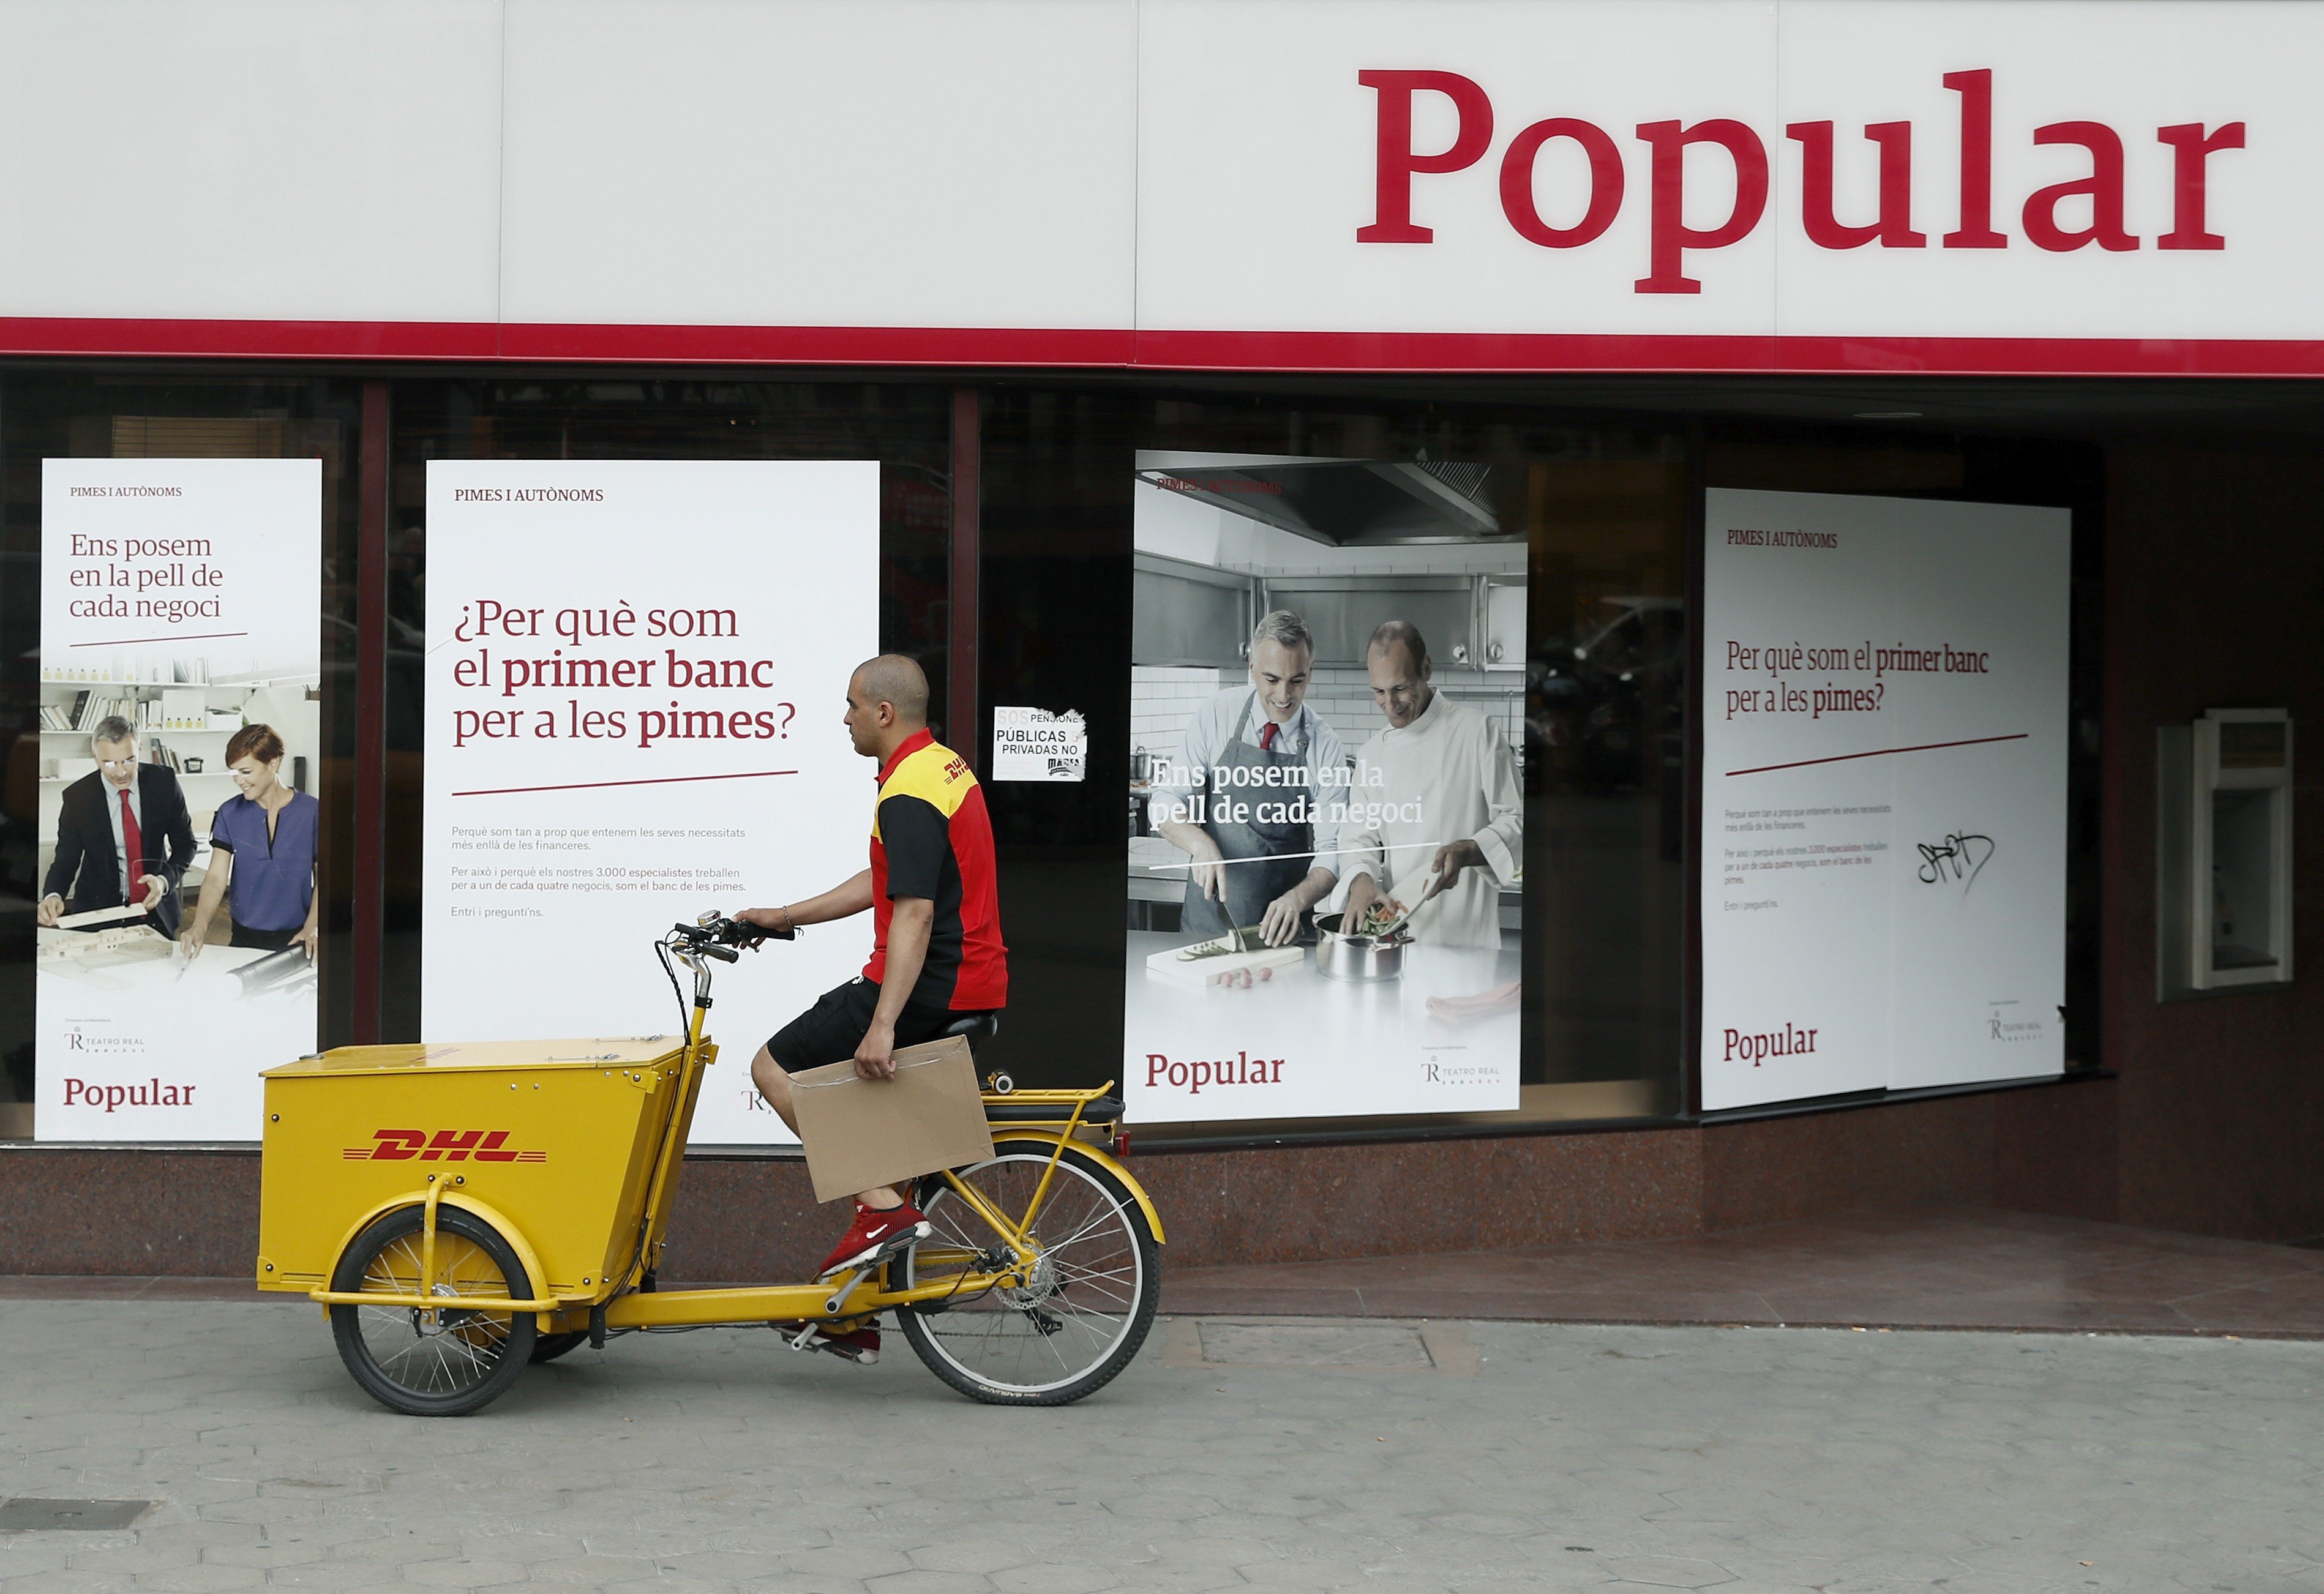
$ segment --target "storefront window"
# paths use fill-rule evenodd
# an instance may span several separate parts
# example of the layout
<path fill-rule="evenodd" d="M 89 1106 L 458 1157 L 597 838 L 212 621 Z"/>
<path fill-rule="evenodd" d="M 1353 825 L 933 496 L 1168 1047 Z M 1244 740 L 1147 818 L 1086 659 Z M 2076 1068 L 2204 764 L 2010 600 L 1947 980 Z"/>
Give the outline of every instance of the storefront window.
<path fill-rule="evenodd" d="M 1635 1118 L 1678 1110 L 1683 1015 L 1684 756 L 1689 665 L 1683 450 L 1666 436 L 1485 408 L 1167 401 L 1145 409 L 1130 467 L 1135 575 L 1125 905 L 1123 1066 L 1137 1118 L 1170 1134 L 1290 1136 Z"/>
<path fill-rule="evenodd" d="M 1620 391 L 1578 381 L 1435 397 L 1365 380 L 1153 385 L 1022 377 L 978 382 L 975 503 L 954 502 L 964 411 L 950 382 L 781 382 L 558 374 L 387 378 L 385 742 L 379 1040 L 420 1038 L 428 707 L 430 466 L 455 462 L 876 461 L 877 590 L 877 647 L 917 658 L 931 681 L 936 733 L 973 760 L 994 822 L 1013 981 L 1008 1018 L 980 1059 L 1026 1086 L 1121 1084 L 1140 1134 L 1181 1144 L 1459 1133 L 1674 1117 L 1694 1110 L 1691 958 L 1703 567 L 1694 540 L 1707 496 L 1740 492 L 1939 500 L 2071 511 L 2063 1033 L 2070 1067 L 2096 1059 L 2098 527 L 2105 496 L 2097 448 L 1754 419 L 1680 383 Z M 0 712 L 14 731 L 1 816 L 0 1134 L 27 1136 L 36 1084 L 35 970 L 68 788 L 92 769 L 91 724 L 121 705 L 185 791 L 189 831 L 207 852 L 232 797 L 227 738 L 261 723 L 282 735 L 281 787 L 313 800 L 317 957 L 303 989 L 321 1045 L 355 1040 L 356 585 L 363 380 L 13 371 L 0 385 Z M 158 493 L 124 461 L 242 462 L 259 506 L 268 463 L 304 462 L 312 496 L 268 524 L 302 595 L 269 612 L 290 651 L 226 625 L 148 659 L 134 626 L 82 661 L 48 610 L 60 467 Z M 1072 756 L 995 767 L 997 732 L 1033 723 L 1057 728 Z M 954 624 L 954 527 L 975 527 L 982 574 L 974 627 Z M 684 526 L 666 546 L 563 548 L 578 564 L 685 558 Z M 974 723 L 946 721 L 972 630 Z M 650 967 L 640 970 L 640 1025 L 663 1015 Z M 245 917 L 222 908 L 217 944 Z M 137 1132 L 120 1139 L 246 1138 Z"/>
<path fill-rule="evenodd" d="M 6 502 L 0 538 L 0 713 L 11 733 L 0 853 L 7 911 L 0 936 L 0 1133 L 28 1136 L 37 1077 L 65 1066 L 62 1055 L 36 1063 L 36 959 L 52 963 L 51 1022 L 69 1006 L 95 1018 L 73 1037 L 124 1076 L 116 1098 L 88 1066 L 75 1101 L 98 1138 L 189 1140 L 247 1138 L 160 1061 L 203 1051 L 282 1029 L 284 1046 L 344 1042 L 350 1031 L 357 392 L 351 382 L 86 372 L 10 373 L 0 386 L 0 449 Z M 124 790 L 94 784 L 96 733 L 119 725 L 139 767 L 122 769 L 147 831 L 131 894 L 146 911 L 109 922 L 124 889 L 82 859 L 80 799 Z M 220 810 L 251 789 L 281 805 L 273 861 L 245 846 L 239 889 L 226 884 Z M 60 569 L 43 595 L 45 493 L 89 517 L 77 576 Z M 175 936 L 207 908 L 206 968 L 194 980 Z M 310 965 L 300 947 L 259 946 L 293 938 L 311 903 L 318 944 Z M 52 897 L 51 919 L 78 921 L 67 931 L 35 925 Z"/>

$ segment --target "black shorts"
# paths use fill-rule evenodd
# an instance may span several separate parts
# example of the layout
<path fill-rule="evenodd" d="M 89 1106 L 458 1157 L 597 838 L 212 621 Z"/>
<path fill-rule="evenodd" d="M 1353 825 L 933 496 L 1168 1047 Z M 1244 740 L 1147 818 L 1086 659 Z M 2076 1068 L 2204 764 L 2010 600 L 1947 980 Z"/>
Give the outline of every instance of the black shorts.
<path fill-rule="evenodd" d="M 775 1062 L 788 1073 L 851 1060 L 869 1030 L 882 988 L 861 976 L 820 996 L 812 1008 L 771 1037 L 765 1045 Z M 952 1023 L 974 1015 L 932 1005 L 908 1003 L 897 1019 L 895 1043 L 899 1046 L 916 1045 L 938 1038 Z"/>

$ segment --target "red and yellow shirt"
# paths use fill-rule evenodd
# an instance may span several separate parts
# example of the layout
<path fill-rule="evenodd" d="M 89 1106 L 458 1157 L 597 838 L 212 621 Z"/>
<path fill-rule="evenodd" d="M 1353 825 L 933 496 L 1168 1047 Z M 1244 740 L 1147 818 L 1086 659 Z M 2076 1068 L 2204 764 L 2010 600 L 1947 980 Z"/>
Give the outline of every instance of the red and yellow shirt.
<path fill-rule="evenodd" d="M 935 904 L 929 944 L 911 1001 L 968 1012 L 1002 1008 L 1007 997 L 1006 950 L 1001 935 L 993 836 L 982 789 L 964 760 L 923 729 L 904 742 L 880 772 L 870 850 L 876 947 L 863 975 L 876 984 L 884 981 L 893 898 L 899 896 L 927 898 Z"/>

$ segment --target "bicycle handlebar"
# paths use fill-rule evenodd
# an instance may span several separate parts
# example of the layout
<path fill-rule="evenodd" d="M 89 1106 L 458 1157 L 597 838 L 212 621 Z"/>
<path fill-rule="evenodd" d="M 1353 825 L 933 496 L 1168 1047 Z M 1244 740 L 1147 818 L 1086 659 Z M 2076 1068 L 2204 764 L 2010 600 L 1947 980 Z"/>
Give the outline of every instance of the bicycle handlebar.
<path fill-rule="evenodd" d="M 678 923 L 654 944 L 679 1000 L 682 1023 L 687 1007 L 686 996 L 671 961 L 672 957 L 694 972 L 695 1007 L 708 1007 L 711 983 L 710 960 L 731 964 L 739 962 L 740 950 L 754 948 L 766 939 L 795 940 L 797 929 L 773 930 L 738 921 L 713 911 L 703 915 L 693 924 Z"/>
<path fill-rule="evenodd" d="M 688 952 L 698 952 L 729 963 L 737 961 L 732 948 L 752 949 L 765 939 L 788 940 L 796 939 L 796 928 L 775 930 L 740 922 L 722 915 L 711 914 L 694 924 L 675 924 L 670 933 Z"/>

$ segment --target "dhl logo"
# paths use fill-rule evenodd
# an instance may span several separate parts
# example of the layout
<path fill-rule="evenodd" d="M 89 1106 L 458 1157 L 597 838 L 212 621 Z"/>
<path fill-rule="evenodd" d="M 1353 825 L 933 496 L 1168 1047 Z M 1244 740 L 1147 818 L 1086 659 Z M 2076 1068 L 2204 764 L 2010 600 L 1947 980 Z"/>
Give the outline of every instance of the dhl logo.
<path fill-rule="evenodd" d="M 344 1148 L 343 1160 L 370 1160 L 475 1161 L 501 1163 L 544 1163 L 547 1159 L 546 1151 L 506 1149 L 511 1130 L 438 1130 L 432 1135 L 419 1129 L 382 1129 L 374 1131 L 372 1145 Z"/>

